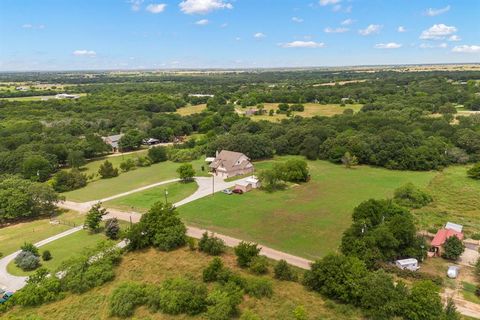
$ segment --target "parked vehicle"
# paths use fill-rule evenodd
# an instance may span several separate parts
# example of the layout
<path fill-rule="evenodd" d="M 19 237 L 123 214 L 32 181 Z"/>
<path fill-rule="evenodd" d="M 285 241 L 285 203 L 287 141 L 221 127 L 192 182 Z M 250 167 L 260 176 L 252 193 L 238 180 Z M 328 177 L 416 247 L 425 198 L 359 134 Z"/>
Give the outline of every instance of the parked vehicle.
<path fill-rule="evenodd" d="M 239 195 L 243 194 L 243 191 L 240 189 L 234 189 L 232 192 L 236 194 L 241 194 Z"/>
<path fill-rule="evenodd" d="M 8 300 L 13 296 L 13 292 L 8 292 L 4 290 L 0 289 L 0 304 L 2 304 L 6 302 Z"/>
<path fill-rule="evenodd" d="M 232 190 L 228 189 L 226 189 L 222 190 L 223 193 L 229 195 L 231 195 L 233 193 Z"/>
<path fill-rule="evenodd" d="M 409 259 L 405 259 L 397 260 L 395 262 L 396 266 L 401 269 L 407 269 L 411 271 L 415 271 L 419 269 L 418 262 L 418 260 L 414 258 L 407 258 Z"/>

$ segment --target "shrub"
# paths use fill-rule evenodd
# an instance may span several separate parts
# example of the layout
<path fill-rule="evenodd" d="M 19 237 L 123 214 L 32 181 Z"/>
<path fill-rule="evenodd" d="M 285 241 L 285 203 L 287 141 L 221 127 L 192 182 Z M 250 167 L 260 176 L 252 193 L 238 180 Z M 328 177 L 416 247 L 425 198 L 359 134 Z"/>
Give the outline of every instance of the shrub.
<path fill-rule="evenodd" d="M 252 311 L 248 309 L 242 313 L 242 314 L 239 319 L 242 320 L 261 320 L 263 319 Z"/>
<path fill-rule="evenodd" d="M 109 305 L 110 315 L 114 316 L 123 317 L 129 317 L 133 315 L 135 308 L 145 303 L 146 297 L 145 288 L 143 285 L 135 283 L 127 283 L 129 282 L 121 284 L 114 289 L 110 298 Z"/>
<path fill-rule="evenodd" d="M 205 232 L 202 236 L 202 237 L 198 243 L 199 250 L 206 253 L 210 255 L 218 255 L 222 254 L 225 250 L 225 244 L 223 240 L 214 236 L 213 233 L 209 238 L 208 232 Z"/>
<path fill-rule="evenodd" d="M 251 262 L 253 258 L 257 257 L 261 249 L 260 249 L 256 243 L 249 243 L 242 241 L 239 245 L 234 248 L 234 251 L 237 257 L 237 264 L 241 267 L 243 268 L 248 267 Z"/>
<path fill-rule="evenodd" d="M 444 250 L 444 252 L 442 255 L 443 258 L 451 260 L 457 260 L 465 250 L 465 246 L 462 241 L 455 236 L 450 236 L 445 242 L 443 246 Z"/>
<path fill-rule="evenodd" d="M 308 318 L 307 314 L 304 307 L 302 306 L 297 306 L 293 311 L 293 313 L 295 320 L 307 320 Z"/>
<path fill-rule="evenodd" d="M 241 288 L 245 288 L 247 284 L 247 280 L 239 274 L 227 268 L 224 268 L 219 271 L 217 275 L 217 280 L 220 284 L 224 284 L 224 285 L 230 282 L 235 284 Z"/>
<path fill-rule="evenodd" d="M 42 256 L 42 260 L 47 261 L 51 260 L 52 258 L 52 256 L 49 250 L 45 250 L 44 252 L 43 250 Z"/>
<path fill-rule="evenodd" d="M 187 239 L 187 243 L 189 248 L 191 251 L 195 251 L 196 249 L 196 240 L 194 238 L 188 237 Z"/>
<path fill-rule="evenodd" d="M 101 178 L 104 179 L 110 178 L 118 176 L 118 169 L 113 167 L 112 163 L 107 160 L 106 159 L 104 163 L 100 165 L 98 172 Z"/>
<path fill-rule="evenodd" d="M 290 281 L 297 281 L 298 277 L 294 270 L 291 268 L 285 260 L 281 260 L 275 265 L 274 272 L 274 277 L 279 280 Z"/>
<path fill-rule="evenodd" d="M 476 164 L 471 168 L 467 171 L 467 173 L 468 177 L 474 179 L 480 179 L 480 162 Z"/>
<path fill-rule="evenodd" d="M 208 282 L 218 281 L 218 276 L 223 269 L 224 267 L 223 263 L 221 259 L 217 257 L 215 257 L 203 271 L 203 281 Z"/>
<path fill-rule="evenodd" d="M 473 235 L 472 233 L 471 239 L 476 240 L 480 240 L 480 233 L 474 233 Z"/>
<path fill-rule="evenodd" d="M 151 293 L 148 297 L 150 307 L 154 310 L 160 310 L 165 313 L 174 315 L 185 313 L 190 315 L 194 315 L 203 312 L 206 307 L 207 289 L 205 285 L 185 278 L 176 278 L 172 279 L 169 279 L 163 282 L 156 294 L 155 291 L 151 291 Z"/>
<path fill-rule="evenodd" d="M 40 261 L 39 257 L 33 254 L 32 252 L 28 251 L 22 251 L 15 257 L 14 261 L 17 266 L 24 271 L 29 271 L 34 270 L 40 266 Z"/>
<path fill-rule="evenodd" d="M 242 302 L 243 298 L 243 290 L 234 283 L 228 283 L 223 286 L 219 287 L 215 289 L 208 295 L 207 300 L 208 305 L 206 315 L 207 319 L 214 320 L 226 320 L 230 319 L 238 313 L 238 305 Z"/>
<path fill-rule="evenodd" d="M 193 181 L 193 177 L 195 176 L 195 171 L 193 168 L 192 164 L 188 163 L 186 163 L 181 165 L 177 168 L 177 172 L 178 174 L 180 179 L 184 182 L 188 182 Z"/>
<path fill-rule="evenodd" d="M 345 256 L 336 254 L 330 254 L 312 264 L 311 269 L 306 271 L 304 277 L 304 285 L 313 290 L 321 293 L 331 298 L 347 303 L 356 303 L 361 295 L 361 289 L 360 280 L 368 273 L 364 263 L 356 257 Z"/>
<path fill-rule="evenodd" d="M 270 297 L 273 295 L 273 289 L 272 284 L 268 279 L 251 277 L 246 280 L 245 291 L 247 294 L 255 298 Z"/>
<path fill-rule="evenodd" d="M 62 299 L 64 296 L 61 291 L 60 280 L 54 275 L 49 274 L 47 270 L 43 268 L 41 268 L 28 278 L 27 283 L 22 289 L 16 292 L 12 299 L 17 304 L 23 306 L 37 306 L 44 303 Z"/>
<path fill-rule="evenodd" d="M 269 264 L 267 258 L 263 256 L 256 256 L 258 257 L 254 257 L 250 263 L 249 268 L 250 271 L 255 274 L 265 274 L 268 272 L 268 268 Z"/>
<path fill-rule="evenodd" d="M 52 181 L 52 186 L 55 191 L 60 192 L 65 192 L 81 188 L 87 186 L 87 179 L 86 175 L 82 173 L 77 169 L 73 169 L 69 171 L 62 170 L 57 173 L 54 177 Z"/>
<path fill-rule="evenodd" d="M 418 188 L 411 183 L 409 183 L 396 189 L 394 193 L 394 201 L 399 205 L 410 208 L 420 208 L 425 206 L 433 201 L 433 199 L 430 195 Z"/>
<path fill-rule="evenodd" d="M 152 162 L 153 163 L 163 162 L 167 160 L 167 152 L 165 147 L 160 146 L 158 147 L 153 147 L 148 150 L 148 156 Z"/>
<path fill-rule="evenodd" d="M 114 217 L 114 218 L 106 220 L 105 223 L 105 233 L 108 238 L 112 240 L 115 240 L 119 238 L 120 230 L 120 226 L 117 218 Z"/>
<path fill-rule="evenodd" d="M 135 168 L 135 163 L 133 159 L 130 158 L 120 163 L 120 168 L 123 172 L 127 172 Z"/>
<path fill-rule="evenodd" d="M 284 165 L 284 169 L 283 173 L 285 181 L 294 182 L 304 182 L 308 181 L 310 175 L 306 161 L 298 159 L 292 159 L 286 161 Z"/>
<path fill-rule="evenodd" d="M 439 286 L 443 286 L 443 278 L 439 276 L 428 273 L 417 271 L 413 271 L 406 269 L 400 269 L 394 265 L 381 262 L 377 262 L 375 266 L 377 269 L 380 268 L 388 272 L 388 273 L 392 273 L 400 277 L 405 279 L 416 280 L 429 280 Z"/>
<path fill-rule="evenodd" d="M 86 215 L 84 224 L 86 228 L 92 232 L 97 232 L 100 226 L 100 222 L 102 221 L 102 217 L 108 213 L 106 209 L 101 207 L 101 203 L 99 202 L 95 204 L 94 204 L 87 213 Z"/>
<path fill-rule="evenodd" d="M 152 162 L 151 162 L 150 158 L 146 157 L 137 157 L 135 160 L 135 165 L 139 167 L 146 167 L 151 166 Z"/>
<path fill-rule="evenodd" d="M 93 250 L 87 250 L 82 256 L 65 261 L 57 270 L 65 273 L 61 279 L 62 290 L 69 291 L 75 293 L 83 293 L 90 289 L 101 285 L 114 279 L 115 275 L 114 268 L 119 262 L 121 258 L 120 249 L 111 246 L 111 243 L 105 242 L 106 243 L 101 243 Z M 94 259 L 90 258 L 93 256 L 97 257 Z"/>
<path fill-rule="evenodd" d="M 36 256 L 39 256 L 39 251 L 37 247 L 31 243 L 24 243 L 20 248 L 22 251 L 29 252 Z"/>

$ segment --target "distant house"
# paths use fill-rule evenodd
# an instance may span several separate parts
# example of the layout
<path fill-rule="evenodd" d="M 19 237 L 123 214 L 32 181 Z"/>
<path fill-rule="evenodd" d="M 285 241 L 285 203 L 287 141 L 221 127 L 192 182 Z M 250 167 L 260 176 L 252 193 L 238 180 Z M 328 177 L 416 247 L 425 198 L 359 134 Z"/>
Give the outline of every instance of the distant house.
<path fill-rule="evenodd" d="M 107 144 L 111 146 L 112 152 L 118 152 L 120 151 L 119 147 L 119 143 L 120 139 L 125 135 L 123 134 L 118 134 L 116 135 L 102 137 L 102 140 Z"/>
<path fill-rule="evenodd" d="M 15 90 L 20 91 L 26 91 L 30 90 L 30 88 L 25 86 L 17 86 L 15 89 Z"/>
<path fill-rule="evenodd" d="M 242 153 L 224 150 L 216 155 L 215 159 L 211 162 L 209 166 L 212 172 L 216 175 L 225 178 L 241 175 L 253 173 L 254 168 L 248 157 Z"/>
<path fill-rule="evenodd" d="M 430 256 L 440 256 L 442 253 L 444 244 L 447 239 L 455 235 L 459 240 L 463 240 L 464 236 L 462 232 L 463 226 L 454 223 L 448 222 L 443 229 L 438 230 L 435 236 L 431 242 Z"/>
<path fill-rule="evenodd" d="M 187 96 L 194 97 L 214 97 L 214 95 L 212 94 L 190 94 Z"/>
<path fill-rule="evenodd" d="M 79 95 L 70 94 L 62 93 L 60 94 L 56 94 L 55 97 L 57 99 L 76 99 L 80 97 Z"/>

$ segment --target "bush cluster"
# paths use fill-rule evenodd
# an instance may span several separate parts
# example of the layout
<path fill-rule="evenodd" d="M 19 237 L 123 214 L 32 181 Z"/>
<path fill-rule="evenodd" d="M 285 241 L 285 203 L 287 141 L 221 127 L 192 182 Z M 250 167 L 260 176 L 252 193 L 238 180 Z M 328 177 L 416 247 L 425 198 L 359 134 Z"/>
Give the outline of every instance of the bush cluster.
<path fill-rule="evenodd" d="M 201 251 L 214 256 L 220 255 L 225 252 L 225 247 L 226 249 L 225 242 L 221 239 L 219 238 L 214 236 L 214 234 L 213 233 L 210 237 L 207 231 L 201 236 L 203 237 L 199 240 L 198 245 L 199 251 Z"/>

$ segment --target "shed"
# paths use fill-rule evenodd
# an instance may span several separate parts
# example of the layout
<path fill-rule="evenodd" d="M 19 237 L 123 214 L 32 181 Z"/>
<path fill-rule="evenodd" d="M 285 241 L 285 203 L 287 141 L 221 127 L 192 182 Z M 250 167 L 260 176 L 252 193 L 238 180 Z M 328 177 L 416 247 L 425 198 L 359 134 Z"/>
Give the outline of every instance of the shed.
<path fill-rule="evenodd" d="M 459 233 L 461 233 L 463 229 L 463 226 L 455 223 L 449 222 L 447 222 L 445 226 L 445 229 L 448 229 L 453 230 Z"/>
<path fill-rule="evenodd" d="M 397 267 L 403 270 L 404 269 L 415 271 L 419 269 L 418 262 L 418 260 L 414 258 L 409 258 L 405 259 L 397 260 L 396 261 L 395 263 Z"/>
<path fill-rule="evenodd" d="M 252 184 L 246 181 L 241 181 L 237 182 L 234 188 L 234 189 L 238 189 L 243 191 L 244 193 L 252 190 Z"/>
<path fill-rule="evenodd" d="M 259 180 L 256 176 L 251 176 L 244 180 L 247 182 L 251 184 L 252 186 L 252 188 L 259 188 L 261 186 L 261 182 Z"/>

